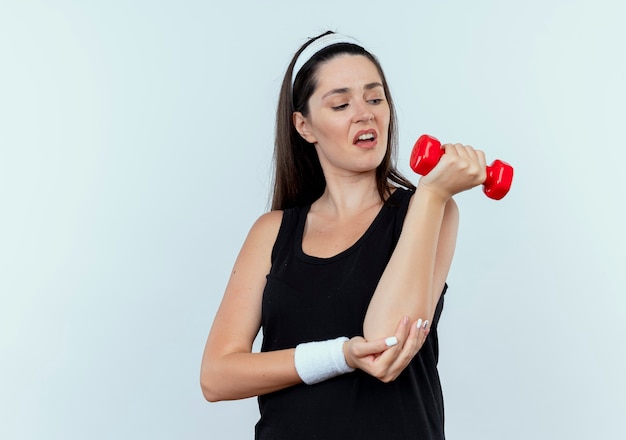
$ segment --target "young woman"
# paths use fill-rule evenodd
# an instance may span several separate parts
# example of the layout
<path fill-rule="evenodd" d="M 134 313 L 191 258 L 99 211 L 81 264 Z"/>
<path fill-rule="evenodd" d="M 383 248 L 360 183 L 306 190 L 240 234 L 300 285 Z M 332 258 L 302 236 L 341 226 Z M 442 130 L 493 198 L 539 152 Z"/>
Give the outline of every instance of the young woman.
<path fill-rule="evenodd" d="M 445 145 L 446 153 L 436 167 L 415 186 L 399 173 L 394 164 L 397 139 L 394 107 L 384 73 L 377 59 L 352 38 L 329 32 L 308 41 L 295 55 L 284 77 L 278 106 L 275 151 L 275 178 L 272 211 L 261 216 L 251 229 L 237 259 L 206 344 L 201 371 L 201 385 L 206 400 L 215 401 L 259 396 L 260 419 L 256 426 L 256 439 L 444 439 L 443 399 L 437 369 L 438 349 L 437 328 L 456 240 L 459 213 L 451 196 L 485 181 L 485 158 L 482 152 L 461 144 Z M 252 353 L 252 344 L 260 328 L 264 332 L 261 353 Z"/>

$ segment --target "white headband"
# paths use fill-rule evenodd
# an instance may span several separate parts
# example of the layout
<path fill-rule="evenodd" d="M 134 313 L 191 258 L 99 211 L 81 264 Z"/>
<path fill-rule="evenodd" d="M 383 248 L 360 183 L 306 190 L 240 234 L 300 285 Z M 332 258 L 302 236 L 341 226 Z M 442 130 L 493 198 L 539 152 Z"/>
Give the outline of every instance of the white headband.
<path fill-rule="evenodd" d="M 306 47 L 299 55 L 294 65 L 292 72 L 292 82 L 291 80 L 292 88 L 296 77 L 300 70 L 315 54 L 328 47 L 335 44 L 344 43 L 353 44 L 362 47 L 361 43 L 351 37 L 335 33 L 331 33 L 323 36 L 315 40 Z"/>

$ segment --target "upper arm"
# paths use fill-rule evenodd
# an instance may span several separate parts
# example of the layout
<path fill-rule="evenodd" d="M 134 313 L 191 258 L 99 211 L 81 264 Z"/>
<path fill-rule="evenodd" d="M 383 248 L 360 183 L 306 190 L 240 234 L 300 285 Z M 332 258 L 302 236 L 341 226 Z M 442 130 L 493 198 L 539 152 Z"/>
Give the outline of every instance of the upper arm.
<path fill-rule="evenodd" d="M 267 275 L 271 267 L 271 254 L 282 219 L 282 211 L 272 211 L 261 216 L 252 227 L 244 243 L 236 260 L 221 303 L 214 320 L 207 342 L 205 350 L 205 358 L 212 356 L 217 356 L 235 352 L 250 352 L 255 338 L 260 328 L 262 297 Z"/>

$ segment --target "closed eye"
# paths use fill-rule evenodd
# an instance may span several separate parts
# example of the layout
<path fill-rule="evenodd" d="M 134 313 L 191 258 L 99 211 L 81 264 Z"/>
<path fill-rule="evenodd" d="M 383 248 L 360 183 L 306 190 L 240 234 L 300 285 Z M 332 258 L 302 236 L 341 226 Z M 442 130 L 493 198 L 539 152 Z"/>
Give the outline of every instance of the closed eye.
<path fill-rule="evenodd" d="M 332 109 L 337 111 L 346 109 L 348 106 L 348 104 L 347 103 L 336 106 L 333 106 Z"/>

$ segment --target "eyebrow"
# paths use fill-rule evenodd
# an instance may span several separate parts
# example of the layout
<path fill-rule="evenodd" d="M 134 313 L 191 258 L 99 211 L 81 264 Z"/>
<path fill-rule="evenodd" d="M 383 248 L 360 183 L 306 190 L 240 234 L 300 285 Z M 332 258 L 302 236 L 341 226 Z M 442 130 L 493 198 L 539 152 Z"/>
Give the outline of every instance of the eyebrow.
<path fill-rule="evenodd" d="M 339 94 L 345 94 L 349 92 L 350 88 L 346 87 L 342 88 L 339 88 L 333 89 L 328 92 L 322 96 L 322 100 L 328 97 L 329 96 Z M 370 90 L 379 87 L 383 88 L 382 84 L 378 82 L 374 82 L 365 85 L 363 90 Z"/>

